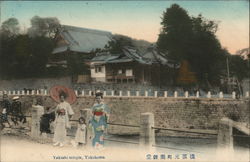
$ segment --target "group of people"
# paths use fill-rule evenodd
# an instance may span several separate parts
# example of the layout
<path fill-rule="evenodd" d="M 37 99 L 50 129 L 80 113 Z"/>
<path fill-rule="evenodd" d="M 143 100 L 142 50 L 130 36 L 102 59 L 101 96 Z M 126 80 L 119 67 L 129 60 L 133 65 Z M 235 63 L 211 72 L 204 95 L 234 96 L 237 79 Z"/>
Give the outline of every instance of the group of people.
<path fill-rule="evenodd" d="M 92 141 L 92 146 L 96 148 L 103 147 L 104 143 L 104 135 L 107 129 L 107 123 L 110 111 L 108 106 L 103 103 L 103 96 L 101 92 L 96 92 L 95 102 L 91 109 L 92 113 L 91 119 L 87 121 L 84 117 L 81 116 L 78 121 L 78 127 L 75 136 L 75 141 L 71 143 L 75 146 L 86 144 L 86 139 L 87 131 L 89 131 L 90 137 Z M 60 102 L 55 109 L 55 111 L 49 111 L 52 109 L 48 108 L 44 109 L 43 104 L 41 98 L 38 98 L 34 106 L 38 109 L 40 108 L 43 113 L 40 120 L 40 130 L 41 134 L 44 133 L 51 133 L 50 129 L 50 125 L 53 120 L 54 122 L 54 136 L 53 138 L 54 146 L 63 146 L 67 141 L 66 135 L 67 133 L 67 129 L 71 128 L 70 121 L 71 117 L 75 114 L 70 104 L 65 100 L 67 96 L 63 93 L 59 95 L 60 99 Z M 8 99 L 8 95 L 4 94 L 1 102 L 0 107 L 2 107 L 1 120 L 1 125 L 5 125 L 2 123 L 8 123 L 11 128 L 11 124 L 9 122 L 8 118 L 9 116 L 15 125 L 21 122 L 26 122 L 26 119 L 21 109 L 22 105 L 20 101 L 18 96 L 12 98 L 12 102 Z"/>
<path fill-rule="evenodd" d="M 11 121 L 15 124 L 13 125 L 17 125 L 20 123 L 18 122 L 25 123 L 26 123 L 26 118 L 23 113 L 22 110 L 22 105 L 20 101 L 18 96 L 16 96 L 12 98 L 12 103 L 9 99 L 7 94 L 3 94 L 3 98 L 0 104 L 1 109 L 2 107 L 1 120 L 1 126 L 4 127 L 4 124 L 2 123 L 8 123 L 9 127 L 12 127 L 8 119 L 10 116 Z"/>
<path fill-rule="evenodd" d="M 75 146 L 82 145 L 86 144 L 86 136 L 88 130 L 92 141 L 92 146 L 96 148 L 100 148 L 103 147 L 104 143 L 104 134 L 107 128 L 107 124 L 108 118 L 110 112 L 109 107 L 105 104 L 104 104 L 102 100 L 103 98 L 102 93 L 96 93 L 95 103 L 91 109 L 92 111 L 92 116 L 90 120 L 88 121 L 82 117 L 80 117 L 78 123 L 78 127 L 75 136 L 75 141 L 71 143 Z M 57 106 L 55 110 L 54 132 L 54 136 L 53 140 L 54 142 L 53 146 L 61 146 L 61 147 L 65 144 L 66 140 L 66 135 L 67 129 L 71 127 L 70 123 L 70 119 L 74 114 L 74 113 L 69 103 L 65 101 L 66 97 L 64 94 L 60 95 L 60 102 Z"/>

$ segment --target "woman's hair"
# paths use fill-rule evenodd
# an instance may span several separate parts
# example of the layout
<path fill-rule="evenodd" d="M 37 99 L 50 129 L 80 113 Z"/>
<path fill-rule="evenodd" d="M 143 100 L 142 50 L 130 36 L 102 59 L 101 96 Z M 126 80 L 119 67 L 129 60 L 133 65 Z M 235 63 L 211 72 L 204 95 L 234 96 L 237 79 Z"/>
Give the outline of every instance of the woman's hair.
<path fill-rule="evenodd" d="M 59 93 L 59 97 L 63 96 L 65 99 L 68 97 L 66 93 L 67 92 L 61 91 Z"/>
<path fill-rule="evenodd" d="M 42 105 L 43 103 L 43 102 L 42 98 L 37 98 L 36 102 L 38 105 Z"/>
<path fill-rule="evenodd" d="M 95 95 L 95 97 L 99 97 L 103 98 L 103 93 L 101 92 L 97 92 Z"/>
<path fill-rule="evenodd" d="M 84 117 L 80 117 L 79 120 L 79 124 L 81 120 L 82 120 L 85 125 L 85 118 Z"/>

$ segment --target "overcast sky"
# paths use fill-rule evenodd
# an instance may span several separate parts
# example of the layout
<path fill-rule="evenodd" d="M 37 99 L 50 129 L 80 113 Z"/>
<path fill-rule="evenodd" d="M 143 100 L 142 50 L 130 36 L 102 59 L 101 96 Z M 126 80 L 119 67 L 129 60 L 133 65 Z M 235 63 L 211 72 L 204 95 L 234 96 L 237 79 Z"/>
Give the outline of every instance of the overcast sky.
<path fill-rule="evenodd" d="M 138 39 L 143 39 L 154 43 L 157 40 L 161 25 L 160 25 L 162 14 L 171 4 L 176 3 L 188 11 L 190 16 L 196 16 L 201 13 L 205 18 L 219 22 L 219 27 L 217 35 L 223 47 L 227 48 L 231 53 L 235 53 L 238 50 L 244 48 L 249 47 L 249 0 L 244 0 L 240 1 L 61 1 L 57 2 L 53 1 L 43 1 L 39 2 L 31 1 L 0 1 L 1 5 L 1 23 L 12 16 L 18 19 L 21 25 L 22 29 L 30 27 L 30 19 L 36 15 L 42 17 L 56 17 L 60 20 L 61 24 L 90 28 L 109 31 L 115 34 L 123 34 Z"/>

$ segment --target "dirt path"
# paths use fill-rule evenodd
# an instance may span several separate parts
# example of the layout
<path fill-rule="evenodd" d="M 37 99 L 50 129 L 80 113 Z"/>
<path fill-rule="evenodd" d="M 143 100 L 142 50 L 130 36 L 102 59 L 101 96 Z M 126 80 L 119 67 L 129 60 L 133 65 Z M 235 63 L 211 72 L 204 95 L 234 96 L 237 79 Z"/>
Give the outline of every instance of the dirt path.
<path fill-rule="evenodd" d="M 188 152 L 187 155 L 188 155 L 187 159 L 182 159 L 182 153 L 171 150 L 166 149 L 161 151 L 157 150 L 146 151 L 139 149 L 138 145 L 129 145 L 118 143 L 108 143 L 104 150 L 95 150 L 92 148 L 88 148 L 84 147 L 80 148 L 74 148 L 72 145 L 68 144 L 63 147 L 55 147 L 49 143 L 42 144 L 31 140 L 27 137 L 22 136 L 16 136 L 8 134 L 9 135 L 1 135 L 1 162 L 37 162 L 58 161 L 62 162 L 69 161 L 93 161 L 91 162 L 100 161 L 116 161 L 114 162 L 123 161 L 158 161 L 169 161 L 173 162 L 178 161 L 182 161 L 187 162 L 192 161 L 210 161 L 208 162 L 217 161 L 225 162 L 229 161 L 233 162 L 238 162 L 249 161 L 249 151 L 228 153 L 221 151 L 217 152 L 217 158 L 214 154 L 215 151 L 213 149 L 213 154 L 207 150 L 206 154 L 195 154 L 196 158 L 194 159 L 196 160 L 190 159 Z M 168 154 L 173 155 L 173 159 L 167 159 Z M 167 158 L 165 159 L 160 158 L 163 153 Z M 154 155 L 158 155 L 157 159 L 153 159 Z M 174 155 L 180 155 L 178 160 Z M 149 155 L 151 159 L 147 159 Z"/>

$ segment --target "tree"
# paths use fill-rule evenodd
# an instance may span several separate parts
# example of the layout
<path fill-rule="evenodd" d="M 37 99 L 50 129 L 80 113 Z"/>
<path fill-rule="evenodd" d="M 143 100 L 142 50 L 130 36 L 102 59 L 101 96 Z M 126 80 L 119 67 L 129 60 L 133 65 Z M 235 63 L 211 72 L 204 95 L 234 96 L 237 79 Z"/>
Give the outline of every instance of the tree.
<path fill-rule="evenodd" d="M 107 47 L 106 45 L 106 50 L 110 52 L 110 53 L 115 55 L 123 53 L 123 47 L 127 46 L 134 47 L 132 38 L 126 36 L 120 35 L 115 35 L 113 38 L 113 40 L 109 41 Z"/>
<path fill-rule="evenodd" d="M 224 63 L 225 57 L 228 53 L 225 49 L 222 49 L 220 43 L 215 34 L 217 30 L 218 25 L 214 21 L 206 20 L 201 14 L 196 17 L 190 17 L 186 11 L 177 4 L 174 4 L 164 12 L 161 24 L 162 24 L 162 30 L 158 37 L 157 46 L 159 51 L 167 52 L 167 58 L 177 61 L 182 62 L 182 60 L 187 60 L 190 64 L 190 69 L 195 72 L 197 79 L 200 83 L 219 84 L 219 79 L 223 73 L 223 71 L 226 67 Z"/>
<path fill-rule="evenodd" d="M 20 28 L 18 20 L 15 18 L 10 18 L 8 19 L 2 23 L 1 28 L 1 36 L 8 37 L 15 36 L 19 34 L 20 30 Z"/>
<path fill-rule="evenodd" d="M 163 52 L 168 53 L 168 58 L 169 58 L 176 61 L 180 61 L 184 59 L 186 59 L 187 54 L 187 50 L 189 47 L 189 43 L 192 32 L 192 23 L 191 19 L 186 11 L 178 5 L 177 4 L 173 4 L 170 8 L 167 8 L 165 12 L 163 14 L 161 25 L 162 25 L 162 29 L 157 41 L 157 46 L 159 51 Z"/>
<path fill-rule="evenodd" d="M 177 83 L 182 85 L 186 85 L 195 84 L 197 81 L 194 71 L 193 73 L 190 68 L 190 63 L 189 65 L 188 61 L 184 60 L 185 61 L 182 61 L 179 71 L 179 73 L 177 79 Z"/>
<path fill-rule="evenodd" d="M 237 77 L 237 78 L 240 82 L 245 78 L 249 77 L 249 70 L 250 70 L 248 66 L 248 60 L 244 60 L 241 56 L 237 55 L 230 55 L 228 63 L 229 61 L 230 76 L 232 76 Z"/>
<path fill-rule="evenodd" d="M 34 16 L 31 20 L 31 26 L 28 30 L 28 32 L 29 36 L 33 37 L 40 36 L 46 36 L 52 38 L 54 38 L 60 27 L 60 23 L 58 19 L 55 17 L 48 17 L 42 18 L 38 16 Z"/>
<path fill-rule="evenodd" d="M 230 55 L 229 54 L 226 49 L 222 49 L 220 43 L 215 34 L 217 30 L 218 25 L 213 21 L 206 20 L 202 15 L 198 15 L 198 17 L 192 17 L 192 27 L 193 25 L 192 32 L 192 36 L 190 39 L 190 47 L 188 50 L 188 55 L 187 59 L 191 64 L 192 69 L 196 72 L 198 80 L 202 82 L 208 82 L 214 85 L 215 84 L 219 84 L 219 80 L 226 66 L 225 64 L 226 56 L 226 55 Z"/>

